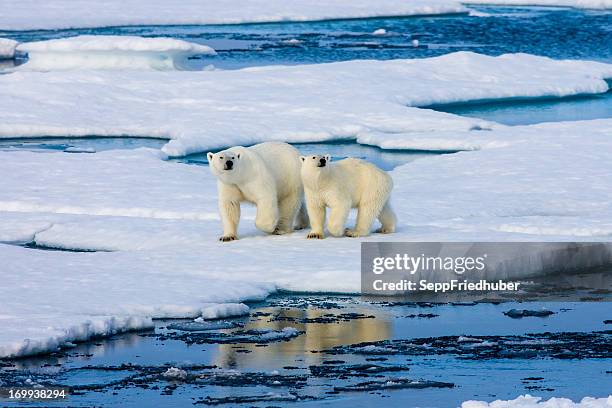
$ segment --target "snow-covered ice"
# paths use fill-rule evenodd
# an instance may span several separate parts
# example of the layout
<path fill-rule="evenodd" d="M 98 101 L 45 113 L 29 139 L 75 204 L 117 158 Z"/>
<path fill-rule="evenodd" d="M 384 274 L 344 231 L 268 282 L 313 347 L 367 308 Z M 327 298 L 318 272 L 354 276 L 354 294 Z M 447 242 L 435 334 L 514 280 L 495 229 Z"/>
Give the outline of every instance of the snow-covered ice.
<path fill-rule="evenodd" d="M 18 44 L 18 42 L 14 40 L 2 38 L 0 38 L 0 60 L 3 59 L 10 59 L 14 58 L 15 54 L 15 50 Z"/>
<path fill-rule="evenodd" d="M 50 0 L 42 2 L 35 0 L 3 0 L 0 12 L 0 30 L 19 30 L 81 28 L 120 26 L 149 25 L 239 24 L 248 23 L 303 21 L 313 21 L 333 19 L 447 14 L 467 12 L 467 9 L 456 0 L 381 0 L 374 2 L 366 0 L 296 0 L 289 2 L 282 0 L 217 0 L 213 1 L 185 0 L 179 4 L 169 3 L 163 0 L 155 0 L 144 2 L 140 0 L 108 0 L 101 2 L 93 2 L 85 0 Z"/>
<path fill-rule="evenodd" d="M 305 231 L 283 236 L 265 236 L 253 227 L 253 208 L 246 208 L 240 228 L 240 240 L 229 244 L 217 241 L 221 230 L 217 212 L 215 179 L 206 168 L 164 161 L 162 156 L 149 148 L 130 151 L 109 151 L 91 154 L 0 152 L 0 173 L 20 175 L 6 178 L 0 196 L 0 236 L 6 242 L 35 241 L 38 245 L 74 249 L 106 249 L 114 252 L 71 253 L 20 248 L 10 245 L 0 245 L 4 283 L 0 289 L 0 355 L 21 355 L 46 350 L 92 335 L 150 326 L 152 317 L 220 317 L 246 311 L 246 307 L 232 304 L 262 297 L 278 288 L 293 290 L 357 292 L 360 286 L 359 239 L 305 240 Z M 500 143 L 478 150 L 417 160 L 395 169 L 393 203 L 400 220 L 398 233 L 386 236 L 373 235 L 368 241 L 504 240 L 543 241 L 608 240 L 612 232 L 612 189 L 608 181 L 612 170 L 612 119 L 503 128 L 481 133 Z M 576 226 L 581 226 L 583 235 L 575 236 Z M 527 223 L 532 230 L 519 229 Z"/>
<path fill-rule="evenodd" d="M 462 403 L 461 408 L 607 408 L 612 407 L 612 395 L 605 398 L 584 397 L 581 401 L 575 402 L 566 398 L 552 398 L 545 400 L 542 398 L 529 395 L 522 395 L 513 400 L 496 400 L 489 403 L 482 401 L 467 401 Z"/>
<path fill-rule="evenodd" d="M 17 50 L 28 54 L 28 61 L 19 68 L 25 70 L 38 70 L 42 71 L 55 70 L 86 69 L 131 69 L 135 70 L 144 69 L 167 70 L 182 69 L 187 59 L 192 56 L 201 54 L 214 55 L 215 51 L 208 46 L 171 38 L 149 38 L 134 36 L 89 35 L 43 41 L 24 43 L 18 45 Z"/>
<path fill-rule="evenodd" d="M 374 133 L 419 133 L 437 131 L 462 132 L 471 137 L 474 133 L 469 130 L 496 126 L 486 121 L 415 108 L 432 104 L 506 98 L 555 97 L 606 92 L 609 88 L 604 78 L 612 77 L 612 65 L 586 61 L 560 61 L 523 54 L 512 54 L 493 57 L 466 52 L 459 52 L 428 59 L 381 61 L 354 61 L 314 65 L 261 67 L 232 71 L 214 71 L 200 72 L 112 71 L 16 72 L 0 77 L 4 98 L 0 99 L 0 137 L 85 136 L 145 136 L 172 139 L 163 149 L 166 154 L 177 156 L 209 149 L 239 144 L 250 144 L 266 140 L 284 140 L 296 142 L 368 137 Z"/>
<path fill-rule="evenodd" d="M 612 0 L 462 0 L 462 3 L 467 4 L 505 5 L 526 6 L 542 6 L 563 7 L 567 7 L 587 9 L 612 9 Z"/>

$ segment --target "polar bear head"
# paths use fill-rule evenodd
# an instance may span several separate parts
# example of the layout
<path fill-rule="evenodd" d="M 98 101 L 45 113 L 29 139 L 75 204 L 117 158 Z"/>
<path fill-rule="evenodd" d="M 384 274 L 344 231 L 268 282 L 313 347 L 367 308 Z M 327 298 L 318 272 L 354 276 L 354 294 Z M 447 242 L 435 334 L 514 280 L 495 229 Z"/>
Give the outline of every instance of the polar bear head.
<path fill-rule="evenodd" d="M 328 166 L 331 161 L 331 157 L 328 153 L 328 155 L 318 155 L 304 156 L 300 156 L 302 163 L 302 167 L 304 170 L 308 170 L 325 171 L 330 167 Z"/>
<path fill-rule="evenodd" d="M 236 183 L 240 179 L 241 167 L 241 162 L 244 155 L 241 150 L 232 148 L 233 149 L 224 150 L 216 153 L 208 152 L 207 155 L 210 169 L 213 174 L 222 181 L 231 184 Z"/>

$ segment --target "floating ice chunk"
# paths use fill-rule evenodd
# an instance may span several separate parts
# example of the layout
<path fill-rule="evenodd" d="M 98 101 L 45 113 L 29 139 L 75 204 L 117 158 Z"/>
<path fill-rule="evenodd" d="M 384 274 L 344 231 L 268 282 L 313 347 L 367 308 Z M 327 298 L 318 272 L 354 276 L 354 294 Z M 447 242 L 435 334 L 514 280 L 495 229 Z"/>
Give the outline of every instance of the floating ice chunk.
<path fill-rule="evenodd" d="M 281 41 L 283 42 L 281 43 L 293 45 L 297 45 L 302 43 L 302 41 L 294 38 L 290 39 Z"/>
<path fill-rule="evenodd" d="M 281 330 L 274 330 L 270 329 L 256 330 L 253 332 L 258 332 L 259 337 L 259 341 L 266 342 L 271 342 L 296 337 L 300 335 L 300 331 L 295 328 L 291 327 L 286 327 Z"/>
<path fill-rule="evenodd" d="M 186 59 L 191 56 L 201 54 L 214 55 L 215 51 L 210 47 L 203 45 L 170 38 L 149 38 L 133 36 L 99 36 L 86 35 L 75 37 L 19 44 L 17 49 L 28 54 L 28 62 L 22 65 L 19 69 L 32 70 L 44 70 L 101 69 L 144 69 L 165 70 L 184 69 Z"/>
<path fill-rule="evenodd" d="M 188 374 L 185 370 L 179 368 L 173 367 L 169 367 L 162 375 L 163 377 L 169 380 L 174 380 L 174 381 L 186 379 Z"/>
<path fill-rule="evenodd" d="M 512 309 L 503 313 L 505 315 L 515 319 L 519 319 L 525 317 L 547 317 L 555 313 L 548 310 L 532 310 L 524 309 L 520 310 L 516 309 Z"/>
<path fill-rule="evenodd" d="M 0 38 L 0 60 L 3 59 L 10 59 L 14 58 L 15 54 L 15 50 L 18 44 L 18 42 L 10 39 Z"/>
<path fill-rule="evenodd" d="M 195 320 L 197 322 L 201 322 L 206 319 L 218 319 L 222 318 L 231 317 L 241 316 L 249 314 L 249 307 L 242 303 L 226 303 L 222 304 L 213 304 L 206 306 L 202 308 L 201 317 Z"/>
<path fill-rule="evenodd" d="M 418 48 L 420 43 L 418 39 L 413 39 L 411 43 L 413 47 Z"/>
<path fill-rule="evenodd" d="M 188 322 L 172 323 L 167 326 L 168 329 L 173 330 L 177 330 L 193 332 L 226 329 L 230 329 L 242 327 L 242 325 L 236 322 L 224 321 L 220 321 L 210 322 L 206 321 L 201 318 L 197 318 L 192 322 Z"/>
<path fill-rule="evenodd" d="M 541 397 L 534 397 L 528 395 L 522 395 L 513 400 L 497 400 L 489 403 L 484 401 L 476 401 L 472 400 L 463 402 L 460 408 L 601 408 L 609 408 L 612 404 L 612 395 L 605 398 L 584 397 L 579 403 L 566 398 L 550 398 L 549 400 L 543 401 Z"/>
<path fill-rule="evenodd" d="M 372 34 L 372 35 L 379 36 L 383 36 L 387 34 L 387 33 L 386 29 L 382 28 L 375 30 Z"/>
<path fill-rule="evenodd" d="M 520 5 L 539 6 L 568 7 L 588 9 L 612 9 L 612 0 L 466 0 L 462 3 L 469 4 L 505 5 Z M 471 11 L 469 15 L 473 15 Z"/>

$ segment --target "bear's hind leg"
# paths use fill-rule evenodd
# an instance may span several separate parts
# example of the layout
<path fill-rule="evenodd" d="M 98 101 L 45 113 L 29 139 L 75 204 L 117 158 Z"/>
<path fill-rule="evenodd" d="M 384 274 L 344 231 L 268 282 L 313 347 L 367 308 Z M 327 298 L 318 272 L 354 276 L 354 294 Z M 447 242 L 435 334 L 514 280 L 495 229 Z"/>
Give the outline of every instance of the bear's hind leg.
<path fill-rule="evenodd" d="M 296 230 L 301 230 L 307 228 L 308 228 L 309 224 L 310 224 L 305 202 L 301 202 L 294 228 Z"/>
<path fill-rule="evenodd" d="M 356 224 L 354 229 L 345 229 L 345 235 L 349 237 L 355 237 L 368 236 L 375 218 L 379 215 L 382 209 L 382 205 L 378 204 L 374 202 L 368 202 L 359 204 L 357 217 Z"/>
<path fill-rule="evenodd" d="M 293 230 L 293 225 L 301 203 L 300 202 L 299 197 L 289 196 L 281 200 L 279 204 L 279 220 L 274 233 L 280 235 L 292 232 Z"/>
<path fill-rule="evenodd" d="M 389 201 L 387 201 L 384 206 L 378 218 L 381 223 L 382 224 L 380 228 L 375 231 L 378 233 L 384 233 L 382 234 L 390 233 L 394 233 L 396 229 L 397 218 L 390 205 Z"/>
<path fill-rule="evenodd" d="M 270 234 L 274 232 L 278 224 L 279 220 L 279 210 L 278 205 L 274 199 L 274 201 L 268 200 L 262 200 L 256 203 L 257 211 L 255 222 L 256 227 L 262 231 Z"/>

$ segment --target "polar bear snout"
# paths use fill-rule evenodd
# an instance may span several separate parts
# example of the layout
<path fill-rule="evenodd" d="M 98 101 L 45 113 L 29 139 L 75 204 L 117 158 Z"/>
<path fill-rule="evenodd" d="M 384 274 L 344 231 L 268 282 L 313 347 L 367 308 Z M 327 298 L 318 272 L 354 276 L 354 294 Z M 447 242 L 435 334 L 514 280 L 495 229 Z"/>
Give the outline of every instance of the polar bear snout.
<path fill-rule="evenodd" d="M 227 160 L 224 165 L 224 170 L 232 170 L 233 166 L 233 161 L 231 160 Z"/>
<path fill-rule="evenodd" d="M 327 162 L 326 158 L 324 157 L 323 157 L 319 159 L 319 164 L 318 162 L 317 167 L 325 167 L 325 166 Z"/>

